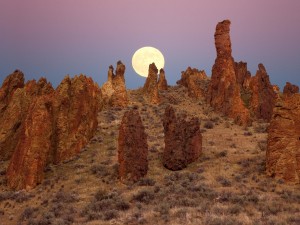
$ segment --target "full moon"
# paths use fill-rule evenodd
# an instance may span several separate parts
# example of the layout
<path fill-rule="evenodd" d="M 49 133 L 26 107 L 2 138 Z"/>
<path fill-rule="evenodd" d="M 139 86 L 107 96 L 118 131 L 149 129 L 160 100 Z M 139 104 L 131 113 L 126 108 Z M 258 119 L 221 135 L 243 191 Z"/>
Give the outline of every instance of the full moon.
<path fill-rule="evenodd" d="M 156 48 L 147 46 L 148 47 L 143 47 L 137 50 L 134 54 L 132 58 L 132 67 L 134 68 L 135 72 L 141 76 L 146 77 L 148 76 L 148 73 L 149 65 L 154 62 L 157 68 L 160 69 L 164 67 L 165 62 L 163 54 L 157 49 Z"/>

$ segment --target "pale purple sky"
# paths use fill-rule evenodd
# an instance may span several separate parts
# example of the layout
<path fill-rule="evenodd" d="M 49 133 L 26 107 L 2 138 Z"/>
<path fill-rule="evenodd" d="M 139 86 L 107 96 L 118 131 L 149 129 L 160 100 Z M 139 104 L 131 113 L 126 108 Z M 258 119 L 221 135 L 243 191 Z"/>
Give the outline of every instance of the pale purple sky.
<path fill-rule="evenodd" d="M 8 74 L 18 68 L 24 72 L 27 80 L 44 76 L 56 87 L 66 74 L 73 75 L 83 73 L 91 77 L 101 85 L 106 81 L 109 64 L 115 65 L 118 60 L 122 60 L 126 67 L 125 75 L 127 87 L 136 88 L 143 85 L 145 79 L 137 75 L 131 67 L 131 57 L 137 49 L 144 46 L 152 46 L 161 50 L 165 57 L 165 66 L 166 76 L 170 84 L 175 84 L 176 80 L 180 79 L 181 72 L 190 66 L 205 70 L 209 76 L 216 56 L 214 41 L 214 31 L 217 23 L 225 19 L 231 19 L 231 36 L 234 61 L 242 60 L 248 62 L 248 68 L 254 75 L 259 63 L 264 63 L 273 84 L 283 86 L 287 80 L 300 86 L 299 72 L 300 68 L 300 0 L 294 0 L 202 0 L 75 0 L 0 0 L 0 84 Z"/>

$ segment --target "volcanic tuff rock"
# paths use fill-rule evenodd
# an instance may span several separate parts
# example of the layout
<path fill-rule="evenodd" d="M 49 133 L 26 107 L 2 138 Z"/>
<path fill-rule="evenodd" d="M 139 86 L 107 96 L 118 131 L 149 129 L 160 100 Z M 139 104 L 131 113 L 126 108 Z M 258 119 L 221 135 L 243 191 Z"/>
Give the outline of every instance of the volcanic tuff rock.
<path fill-rule="evenodd" d="M 7 171 L 8 183 L 9 186 L 14 189 L 29 189 L 34 188 L 37 184 L 42 182 L 44 174 L 44 170 L 51 150 L 51 136 L 53 135 L 52 112 L 52 97 L 46 96 L 41 96 L 34 99 L 29 108 L 27 116 L 21 129 L 22 129 L 21 134 L 18 140 L 16 149 L 11 160 Z"/>
<path fill-rule="evenodd" d="M 84 74 L 79 76 L 75 76 L 72 80 L 67 76 L 56 89 L 54 107 L 55 132 L 56 134 L 55 141 L 56 147 L 55 145 L 56 152 L 54 162 L 58 163 L 71 158 L 79 153 L 80 151 L 94 134 L 96 130 L 97 126 L 98 98 L 98 88 L 91 78 L 87 78 Z"/>
<path fill-rule="evenodd" d="M 250 101 L 250 108 L 251 112 L 256 119 L 262 119 L 266 121 L 270 121 L 272 114 L 273 108 L 275 104 L 276 97 L 276 93 L 274 92 L 273 87 L 269 81 L 269 77 L 267 73 L 263 64 L 259 64 L 258 67 L 259 68 L 255 76 L 251 78 L 250 85 L 249 84 L 252 94 Z"/>
<path fill-rule="evenodd" d="M 37 83 L 35 80 L 29 81 L 24 85 L 24 77 L 23 73 L 19 71 L 15 71 L 13 74 L 8 76 L 4 82 L 0 92 L 5 93 L 7 97 L 2 99 L 0 104 L 5 105 L 4 109 L 0 115 L 0 159 L 4 160 L 8 160 L 12 155 L 18 142 L 20 135 L 20 131 L 24 120 L 27 114 L 30 104 L 36 97 L 53 92 L 54 90 L 51 85 L 45 78 L 41 78 Z M 4 103 L 6 98 L 10 96 L 6 103 Z M 9 85 L 12 88 L 8 88 Z"/>
<path fill-rule="evenodd" d="M 249 87 L 250 77 L 251 79 L 251 74 L 247 69 L 247 64 L 248 63 L 240 61 L 242 62 L 235 62 L 234 65 L 235 72 L 236 78 L 236 82 L 240 85 L 240 89 L 247 89 Z"/>
<path fill-rule="evenodd" d="M 32 188 L 42 181 L 44 168 L 49 163 L 57 163 L 71 158 L 79 152 L 93 135 L 96 130 L 97 124 L 97 115 L 99 104 L 99 88 L 90 78 L 80 75 L 71 79 L 67 76 L 60 84 L 55 91 L 50 84 L 42 77 L 38 82 L 32 81 L 27 82 L 25 86 L 16 90 L 2 118 L 5 122 L 0 128 L 2 130 L 0 138 L 2 145 L 4 142 L 6 160 L 13 154 L 8 168 L 7 177 L 9 186 L 15 189 Z M 7 151 L 6 147 L 10 147 Z"/>
<path fill-rule="evenodd" d="M 184 70 L 181 75 L 181 79 L 176 82 L 178 84 L 184 86 L 188 89 L 188 95 L 191 97 L 197 98 L 201 98 L 205 97 L 206 91 L 207 91 L 208 79 L 204 70 L 200 71 L 199 70 L 194 68 L 188 67 L 185 72 Z"/>
<path fill-rule="evenodd" d="M 15 91 L 19 88 L 23 88 L 24 86 L 24 75 L 21 71 L 17 70 L 15 70 L 14 73 L 13 73 L 6 77 L 0 90 L 0 117 L 5 110 L 11 99 Z"/>
<path fill-rule="evenodd" d="M 268 176 L 273 176 L 277 178 L 281 178 L 288 182 L 300 182 L 300 94 L 292 94 L 294 95 L 286 96 L 283 100 L 283 102 L 278 102 L 275 107 L 273 113 L 269 128 L 267 147 L 266 162 L 266 168 Z"/>
<path fill-rule="evenodd" d="M 291 82 L 286 82 L 286 86 L 285 84 L 283 91 L 283 94 L 288 95 L 288 96 L 296 93 L 299 93 L 299 87 L 296 85 L 289 83 Z"/>
<path fill-rule="evenodd" d="M 126 107 L 128 104 L 128 98 L 126 88 L 124 75 L 125 71 L 125 65 L 120 61 L 117 62 L 116 74 L 114 74 L 113 69 L 114 71 L 112 64 L 109 68 L 108 73 L 108 78 L 107 82 L 104 83 L 101 89 L 102 91 L 102 95 L 104 103 L 104 105 L 108 106 L 117 107 Z"/>
<path fill-rule="evenodd" d="M 160 69 L 160 72 L 158 82 L 158 90 L 167 90 L 168 88 L 168 86 L 167 81 L 165 77 L 165 73 L 164 69 Z"/>
<path fill-rule="evenodd" d="M 149 67 L 148 76 L 145 82 L 143 89 L 143 94 L 147 101 L 148 101 L 152 104 L 159 104 L 160 102 L 160 98 L 158 88 L 157 76 L 158 70 L 155 64 L 156 63 L 153 63 L 149 65 Z"/>
<path fill-rule="evenodd" d="M 223 113 L 224 115 L 234 119 L 236 123 L 241 125 L 245 125 L 249 124 L 250 120 L 250 116 L 249 112 L 244 105 L 241 99 L 240 94 L 240 88 L 237 82 L 235 71 L 235 67 L 234 60 L 231 54 L 231 44 L 229 32 L 230 32 L 230 20 L 226 20 L 217 24 L 215 34 L 215 44 L 217 53 L 217 57 L 214 65 L 212 69 L 212 73 L 211 80 L 208 90 L 207 100 L 210 105 L 217 111 Z"/>
<path fill-rule="evenodd" d="M 202 149 L 202 136 L 200 132 L 200 124 L 198 118 L 193 118 L 188 121 L 181 117 L 176 117 L 174 109 L 170 106 L 168 106 L 165 111 L 163 122 L 165 139 L 165 148 L 163 154 L 163 165 L 167 168 L 171 170 L 180 170 L 185 168 L 188 164 L 197 160 L 201 153 Z"/>
<path fill-rule="evenodd" d="M 142 177 L 146 175 L 148 170 L 148 161 L 147 157 L 148 155 L 148 151 L 147 136 L 140 116 L 138 110 L 132 110 L 125 112 L 124 116 L 123 116 L 119 130 L 118 145 L 118 153 L 119 169 L 119 173 L 121 180 L 126 181 L 138 181 Z"/>

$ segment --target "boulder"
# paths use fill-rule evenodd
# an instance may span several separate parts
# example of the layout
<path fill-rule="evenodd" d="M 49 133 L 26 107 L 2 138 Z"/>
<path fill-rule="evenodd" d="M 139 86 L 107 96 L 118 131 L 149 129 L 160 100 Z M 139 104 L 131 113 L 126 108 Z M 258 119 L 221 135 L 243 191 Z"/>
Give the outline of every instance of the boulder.
<path fill-rule="evenodd" d="M 297 93 L 290 96 L 286 96 L 282 101 L 283 102 L 278 102 L 274 108 L 272 117 L 268 131 L 267 151 L 266 156 L 266 170 L 268 175 L 274 177 L 282 179 L 287 182 L 300 183 L 300 94 Z"/>
<path fill-rule="evenodd" d="M 174 109 L 169 105 L 165 110 L 165 114 L 163 119 L 164 133 L 164 138 L 165 146 L 162 159 L 163 164 L 166 168 L 174 171 L 183 169 L 187 167 L 191 163 L 197 160 L 201 154 L 202 148 L 202 136 L 200 130 L 200 124 L 198 119 L 194 118 L 187 120 L 180 116 L 176 116 Z"/>
<path fill-rule="evenodd" d="M 148 170 L 148 158 L 147 160 L 148 151 L 147 136 L 140 116 L 138 110 L 135 109 L 125 112 L 124 116 L 123 116 L 119 130 L 118 145 L 119 176 L 122 181 L 131 181 L 135 182 L 146 175 Z"/>

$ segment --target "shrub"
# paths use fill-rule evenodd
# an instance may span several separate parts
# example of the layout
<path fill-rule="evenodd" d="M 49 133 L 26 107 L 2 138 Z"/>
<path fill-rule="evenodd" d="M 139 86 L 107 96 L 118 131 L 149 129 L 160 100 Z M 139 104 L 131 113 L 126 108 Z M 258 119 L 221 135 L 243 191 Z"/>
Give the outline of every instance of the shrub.
<path fill-rule="evenodd" d="M 32 207 L 26 207 L 24 211 L 23 212 L 20 217 L 20 221 L 26 220 L 30 219 L 33 215 L 34 213 L 37 209 Z"/>
<path fill-rule="evenodd" d="M 140 190 L 137 194 L 133 196 L 133 200 L 147 204 L 149 204 L 154 198 L 155 197 L 153 192 L 149 190 L 143 189 L 145 190 Z"/>
<path fill-rule="evenodd" d="M 155 185 L 155 181 L 153 179 L 149 178 L 141 178 L 138 182 L 137 184 L 140 186 L 154 186 Z"/>
<path fill-rule="evenodd" d="M 129 203 L 124 200 L 118 193 L 114 192 L 112 192 L 108 193 L 107 191 L 100 189 L 94 196 L 94 198 L 86 207 L 83 212 L 83 215 L 87 217 L 87 220 L 99 220 L 97 219 L 106 220 L 110 220 L 116 218 L 118 218 L 118 211 L 125 211 L 129 209 L 130 207 Z"/>
<path fill-rule="evenodd" d="M 252 132 L 248 131 L 246 131 L 245 133 L 244 131 L 244 136 L 252 136 Z"/>
<path fill-rule="evenodd" d="M 204 125 L 205 128 L 208 129 L 212 129 L 214 127 L 214 123 L 211 121 L 206 121 Z"/>
<path fill-rule="evenodd" d="M 226 157 L 227 155 L 227 150 L 224 150 L 220 152 L 216 155 L 219 157 Z"/>
<path fill-rule="evenodd" d="M 218 176 L 216 180 L 223 186 L 226 187 L 230 187 L 231 186 L 231 182 L 226 178 L 221 176 Z"/>

